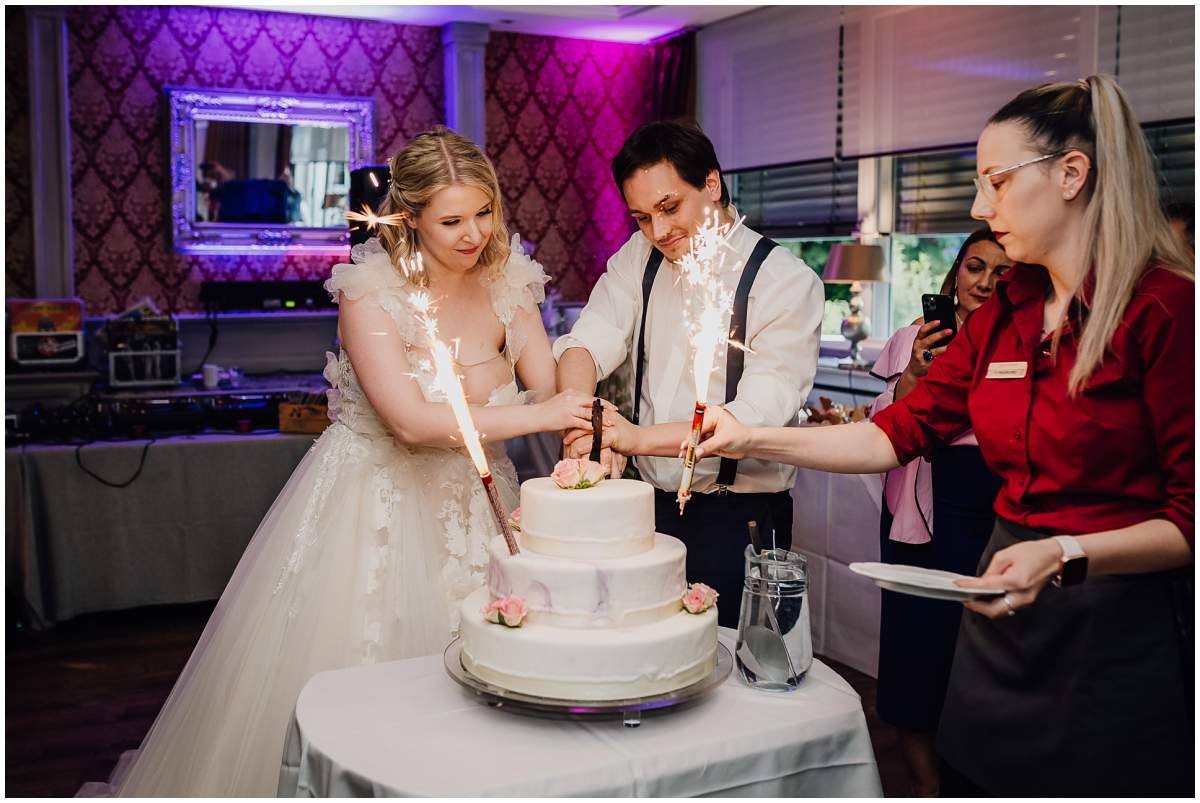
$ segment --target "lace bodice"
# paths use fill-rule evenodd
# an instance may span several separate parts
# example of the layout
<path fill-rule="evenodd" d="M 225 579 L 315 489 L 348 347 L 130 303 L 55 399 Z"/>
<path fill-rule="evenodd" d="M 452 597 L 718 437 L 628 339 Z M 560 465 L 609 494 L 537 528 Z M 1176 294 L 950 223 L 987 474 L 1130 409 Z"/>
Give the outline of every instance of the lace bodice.
<path fill-rule="evenodd" d="M 421 289 L 409 282 L 392 264 L 390 258 L 376 238 L 352 249 L 352 263 L 335 265 L 325 287 L 338 302 L 342 294 L 353 300 L 369 296 L 393 319 L 400 335 L 409 347 L 428 349 L 423 330 L 419 326 L 412 296 Z M 535 312 L 545 296 L 544 285 L 548 280 L 541 266 L 524 253 L 518 234 L 513 234 L 511 253 L 504 270 L 498 278 L 489 281 L 481 272 L 478 280 L 489 288 L 492 308 L 505 331 L 504 355 L 512 373 L 525 345 L 524 332 L 513 324 L 520 307 Z M 348 354 L 343 348 L 337 355 L 328 351 L 324 376 L 331 386 L 328 394 L 330 418 L 364 435 L 385 434 L 385 428 L 361 390 Z M 434 386 L 433 368 L 428 358 L 416 357 L 410 368 L 426 399 L 432 402 L 445 402 L 445 395 Z M 524 401 L 514 379 L 490 392 L 487 405 L 516 404 Z"/>

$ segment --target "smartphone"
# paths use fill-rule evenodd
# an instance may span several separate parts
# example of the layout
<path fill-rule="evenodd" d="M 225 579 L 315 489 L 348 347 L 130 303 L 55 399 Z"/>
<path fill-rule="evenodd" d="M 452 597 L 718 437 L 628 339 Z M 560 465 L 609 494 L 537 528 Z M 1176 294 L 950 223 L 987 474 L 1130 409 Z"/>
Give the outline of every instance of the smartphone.
<path fill-rule="evenodd" d="M 953 338 L 957 332 L 957 319 L 955 314 L 953 301 L 950 296 L 942 294 L 922 294 L 922 301 L 923 318 L 926 323 L 936 320 L 940 322 L 942 329 L 950 329 L 952 334 L 938 342 L 938 346 L 948 344 Z"/>

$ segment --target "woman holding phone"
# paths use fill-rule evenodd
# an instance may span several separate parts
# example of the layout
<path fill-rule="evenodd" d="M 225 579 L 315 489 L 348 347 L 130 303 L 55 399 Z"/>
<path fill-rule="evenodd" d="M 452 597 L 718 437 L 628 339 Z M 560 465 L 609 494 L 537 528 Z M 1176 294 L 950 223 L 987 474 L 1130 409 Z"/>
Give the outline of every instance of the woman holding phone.
<path fill-rule="evenodd" d="M 884 474 L 880 532 L 881 561 L 974 575 L 995 522 L 993 507 L 1001 480 L 987 468 L 973 431 L 968 430 L 948 444 L 938 447 L 931 459 L 920 458 Z M 881 595 L 880 645 L 876 709 L 881 719 L 896 727 L 902 754 L 909 769 L 911 796 L 936 796 L 940 787 L 935 738 L 948 684 L 962 609 L 953 602 L 916 597 L 884 590 Z M 997 281 L 1012 264 L 986 225 L 972 233 L 963 243 L 939 290 L 955 321 L 920 319 L 896 332 L 884 346 L 871 372 L 889 385 L 873 403 L 872 417 L 909 393 L 925 375 L 933 361 L 949 347 L 948 336 L 993 295 Z"/>
<path fill-rule="evenodd" d="M 1162 213 L 1153 156 L 1125 95 L 1112 77 L 1094 75 L 1083 81 L 1048 84 L 1023 92 L 994 114 L 978 140 L 974 218 L 986 221 L 1015 264 L 914 389 L 869 422 L 821 428 L 747 428 L 722 409 L 705 426 L 713 433 L 698 454 L 759 457 L 827 471 L 865 473 L 889 470 L 973 429 L 987 464 L 1004 482 L 995 504 L 997 522 L 982 558 L 983 576 L 958 582 L 963 587 L 1007 589 L 1006 594 L 967 601 L 937 737 L 944 795 L 1062 796 L 1191 796 L 1194 791 L 1194 745 L 1190 632 L 1180 626 L 1173 591 L 1193 565 L 1195 325 L 1194 267 Z"/>

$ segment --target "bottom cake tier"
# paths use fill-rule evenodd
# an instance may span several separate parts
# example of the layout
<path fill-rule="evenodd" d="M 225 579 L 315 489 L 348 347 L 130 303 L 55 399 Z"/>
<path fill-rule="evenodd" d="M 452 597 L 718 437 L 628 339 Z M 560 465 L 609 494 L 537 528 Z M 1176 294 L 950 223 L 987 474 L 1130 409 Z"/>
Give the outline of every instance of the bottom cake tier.
<path fill-rule="evenodd" d="M 527 622 L 517 629 L 487 622 L 480 613 L 489 601 L 489 590 L 484 586 L 467 597 L 462 604 L 461 630 L 463 639 L 462 660 L 464 668 L 483 681 L 519 693 L 565 700 L 596 701 L 654 696 L 690 685 L 706 677 L 716 665 L 717 631 L 715 606 L 700 614 L 681 612 L 651 624 L 607 629 L 579 629 Z"/>

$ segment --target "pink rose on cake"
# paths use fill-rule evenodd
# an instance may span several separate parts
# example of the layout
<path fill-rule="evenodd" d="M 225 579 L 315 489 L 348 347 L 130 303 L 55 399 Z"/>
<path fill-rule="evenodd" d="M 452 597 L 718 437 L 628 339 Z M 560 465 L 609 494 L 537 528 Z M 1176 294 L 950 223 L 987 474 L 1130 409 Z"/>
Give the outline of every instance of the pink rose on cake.
<path fill-rule="evenodd" d="M 682 595 L 682 602 L 684 607 L 689 613 L 698 614 L 703 612 L 715 605 L 719 595 L 714 589 L 702 583 L 692 583 Z"/>
<path fill-rule="evenodd" d="M 605 477 L 605 470 L 601 464 L 590 460 L 574 459 L 563 459 L 557 463 L 550 477 L 562 489 L 585 489 L 599 484 Z"/>
<path fill-rule="evenodd" d="M 528 606 L 522 597 L 511 595 L 506 597 L 492 600 L 481 611 L 485 619 L 489 622 L 515 628 L 520 626 L 528 613 Z"/>
<path fill-rule="evenodd" d="M 511 529 L 515 531 L 520 531 L 521 510 L 520 506 L 512 511 L 509 518 L 509 524 Z"/>

